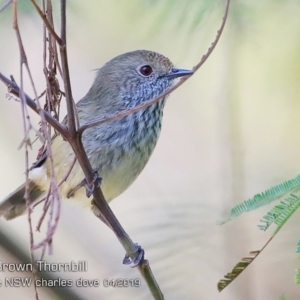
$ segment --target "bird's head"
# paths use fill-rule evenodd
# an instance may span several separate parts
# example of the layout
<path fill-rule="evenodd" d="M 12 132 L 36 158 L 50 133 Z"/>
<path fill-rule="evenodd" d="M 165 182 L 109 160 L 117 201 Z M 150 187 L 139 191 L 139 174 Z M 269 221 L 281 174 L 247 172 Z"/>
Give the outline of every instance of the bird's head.
<path fill-rule="evenodd" d="M 170 60 L 164 56 L 155 52 L 144 50 L 138 50 L 119 55 L 108 62 L 99 70 L 93 85 L 89 93 L 98 94 L 96 98 L 100 99 L 101 104 L 107 106 L 117 106 L 122 108 L 127 108 L 135 106 L 141 103 L 161 94 L 174 83 L 174 79 L 184 76 L 191 75 L 193 71 L 175 68 Z"/>

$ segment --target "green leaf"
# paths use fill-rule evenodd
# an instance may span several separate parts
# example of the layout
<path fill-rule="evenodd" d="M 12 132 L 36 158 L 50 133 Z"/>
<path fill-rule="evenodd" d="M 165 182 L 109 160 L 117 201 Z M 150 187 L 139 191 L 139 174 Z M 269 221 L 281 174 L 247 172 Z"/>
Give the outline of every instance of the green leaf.
<path fill-rule="evenodd" d="M 279 231 L 281 228 L 286 222 L 294 213 L 299 207 L 300 205 L 300 197 L 296 195 L 293 194 L 292 193 L 288 199 L 289 200 L 291 204 L 276 218 L 275 223 L 277 226 L 275 233 Z"/>
<path fill-rule="evenodd" d="M 296 284 L 300 284 L 300 269 L 296 269 L 295 280 Z"/>
<path fill-rule="evenodd" d="M 297 245 L 296 253 L 300 253 L 300 240 L 299 238 Z"/>
<path fill-rule="evenodd" d="M 227 220 L 225 220 L 222 224 L 241 215 L 242 214 L 253 210 L 277 200 L 281 197 L 292 191 L 300 188 L 300 175 L 299 175 L 292 179 L 279 184 L 259 194 L 257 194 L 253 197 L 239 204 L 232 208 L 230 215 Z"/>
<path fill-rule="evenodd" d="M 293 214 L 300 206 L 300 196 L 294 194 L 290 194 L 288 198 L 281 201 L 279 205 L 277 205 L 273 208 L 265 215 L 261 221 L 265 224 L 263 225 L 259 225 L 260 229 L 266 230 L 272 223 L 276 224 L 277 228 L 271 237 L 260 250 L 250 252 L 250 257 L 243 258 L 238 264 L 236 264 L 232 271 L 226 275 L 223 279 L 218 282 L 218 290 L 221 291 L 226 287 L 240 275 L 254 260 L 267 246 L 279 231 L 285 223 Z M 300 269 L 298 269 L 294 279 L 298 283 L 300 283 Z M 300 252 L 300 239 L 297 245 L 297 252 Z"/>
<path fill-rule="evenodd" d="M 261 251 L 259 250 L 257 251 L 252 251 L 248 254 L 250 254 L 250 256 L 242 258 L 240 262 L 237 263 L 234 267 L 231 272 L 224 276 L 224 279 L 220 280 L 217 285 L 219 293 L 240 275 L 252 262 L 258 255 Z"/>
<path fill-rule="evenodd" d="M 277 229 L 275 230 L 279 230 L 283 225 L 291 216 L 297 209 L 300 205 L 300 197 L 297 196 L 293 194 L 290 194 L 289 198 L 283 200 L 269 211 L 267 213 L 260 222 L 264 223 L 257 226 L 264 231 L 268 229 L 270 225 L 274 223 L 277 225 Z"/>

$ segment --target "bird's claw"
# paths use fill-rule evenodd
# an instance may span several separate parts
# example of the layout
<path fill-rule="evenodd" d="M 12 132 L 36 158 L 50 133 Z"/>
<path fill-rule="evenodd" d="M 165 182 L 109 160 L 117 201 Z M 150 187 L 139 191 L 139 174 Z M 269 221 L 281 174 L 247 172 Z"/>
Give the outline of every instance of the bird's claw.
<path fill-rule="evenodd" d="M 132 265 L 131 267 L 133 268 L 138 266 L 144 259 L 145 252 L 144 251 L 141 246 L 136 243 L 135 244 L 135 249 L 134 253 L 138 253 L 138 255 L 133 259 L 130 257 L 128 253 L 127 252 L 123 260 L 123 264 L 128 265 Z"/>
<path fill-rule="evenodd" d="M 84 185 L 86 189 L 86 196 L 89 198 L 93 193 L 95 189 L 96 188 L 101 184 L 102 180 L 102 179 L 99 175 L 97 170 L 94 170 L 93 173 L 94 178 L 93 179 L 92 184 L 90 187 L 86 181 L 86 179 L 84 179 L 85 183 Z"/>
<path fill-rule="evenodd" d="M 99 170 L 93 170 L 93 178 L 94 176 L 91 187 L 89 186 L 85 178 L 76 186 L 71 190 L 68 192 L 67 197 L 68 198 L 72 197 L 78 189 L 79 189 L 84 186 L 86 190 L 86 196 L 89 198 L 93 193 L 96 187 L 100 185 L 102 181 L 102 178 L 99 176 L 98 171 Z"/>

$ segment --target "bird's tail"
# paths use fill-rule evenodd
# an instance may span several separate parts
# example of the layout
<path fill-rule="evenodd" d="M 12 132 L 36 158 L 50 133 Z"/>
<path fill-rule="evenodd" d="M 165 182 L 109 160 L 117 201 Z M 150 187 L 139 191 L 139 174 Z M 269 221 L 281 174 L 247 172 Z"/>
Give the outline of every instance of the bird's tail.
<path fill-rule="evenodd" d="M 20 186 L 20 187 L 10 194 L 4 199 L 2 201 L 0 205 L 0 217 L 3 216 L 6 220 L 10 220 L 19 216 L 23 214 L 26 210 L 26 203 L 24 197 L 26 184 L 24 184 Z M 32 203 L 36 201 L 44 192 L 37 187 L 34 183 L 35 182 L 30 181 L 29 184 L 29 197 L 30 203 Z"/>

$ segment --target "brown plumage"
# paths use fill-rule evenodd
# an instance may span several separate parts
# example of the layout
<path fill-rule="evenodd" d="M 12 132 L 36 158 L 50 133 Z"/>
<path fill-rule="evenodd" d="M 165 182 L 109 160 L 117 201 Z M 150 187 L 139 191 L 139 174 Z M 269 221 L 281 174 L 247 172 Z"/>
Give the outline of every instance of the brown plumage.
<path fill-rule="evenodd" d="M 87 129 L 83 134 L 82 141 L 93 169 L 98 170 L 102 180 L 101 188 L 107 201 L 111 201 L 129 187 L 146 165 L 153 151 L 160 133 L 163 108 L 165 103 L 165 98 L 147 108 L 120 119 Z M 139 50 L 123 54 L 111 60 L 98 70 L 94 83 L 86 95 L 76 105 L 81 125 L 104 115 L 111 114 L 135 106 L 160 94 L 173 84 L 174 78 L 192 74 L 189 70 L 175 69 L 169 59 L 160 54 L 144 50 Z M 66 175 L 74 159 L 74 154 L 69 144 L 59 135 L 53 139 L 52 148 L 55 174 L 58 182 Z M 51 170 L 49 161 L 45 156 L 30 172 L 30 201 L 33 202 L 40 198 L 49 187 Z M 26 208 L 24 199 L 25 185 L 23 185 L 6 197 L 0 205 L 0 214 L 7 219 L 11 219 L 23 213 Z M 60 191 L 64 198 L 84 179 L 84 175 L 77 161 L 66 182 L 62 184 Z M 90 206 L 90 200 L 85 196 L 85 191 L 82 187 L 72 197 L 81 201 Z"/>

